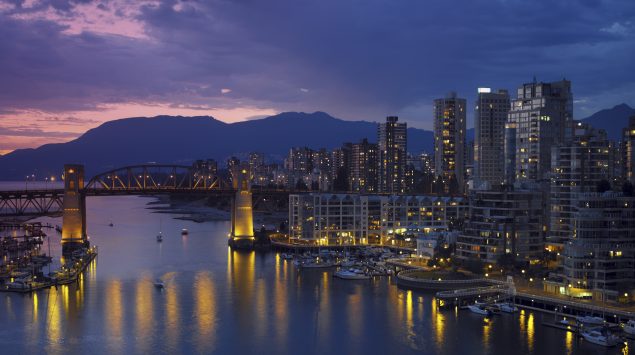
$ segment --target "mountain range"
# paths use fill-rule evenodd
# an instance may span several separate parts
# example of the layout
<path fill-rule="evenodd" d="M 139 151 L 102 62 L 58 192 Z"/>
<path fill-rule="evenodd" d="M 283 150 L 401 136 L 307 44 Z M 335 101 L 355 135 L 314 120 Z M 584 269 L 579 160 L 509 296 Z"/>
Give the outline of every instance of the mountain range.
<path fill-rule="evenodd" d="M 233 155 L 244 157 L 250 152 L 255 151 L 263 153 L 270 159 L 281 161 L 291 147 L 306 146 L 314 149 L 323 148 L 332 149 L 340 146 L 345 142 L 357 142 L 364 138 L 376 143 L 377 135 L 377 123 L 364 121 L 349 121 L 335 118 L 323 112 L 306 113 L 296 112 L 287 112 L 265 118 L 233 123 L 225 123 L 209 116 L 188 117 L 176 116 L 136 117 L 110 121 L 88 131 L 76 139 L 65 143 L 48 144 L 32 149 L 20 149 L 0 157 L 0 180 L 21 180 L 27 175 L 34 174 L 38 177 L 60 175 L 64 163 L 80 163 L 85 165 L 87 177 L 118 167 L 151 162 L 161 163 L 188 164 L 197 159 L 214 158 L 222 165 L 227 158 Z M 619 140 L 622 128 L 627 126 L 629 116 L 635 115 L 635 110 L 624 103 L 609 109 L 602 110 L 584 119 L 595 127 L 605 129 L 611 139 Z M 432 151 L 433 135 L 431 131 L 408 127 L 408 152 Z M 473 128 L 467 131 L 467 141 L 473 140 Z"/>

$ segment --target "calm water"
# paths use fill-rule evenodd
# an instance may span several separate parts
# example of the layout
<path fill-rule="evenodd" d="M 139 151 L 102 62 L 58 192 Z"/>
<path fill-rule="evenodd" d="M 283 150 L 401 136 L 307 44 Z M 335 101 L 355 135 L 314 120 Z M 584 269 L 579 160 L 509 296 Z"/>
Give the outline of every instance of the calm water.
<path fill-rule="evenodd" d="M 42 291 L 32 295 L 0 294 L 0 353 L 172 353 L 271 354 L 314 354 L 321 353 L 356 354 L 530 354 L 605 353 L 604 349 L 576 340 L 571 334 L 542 326 L 542 314 L 526 312 L 496 317 L 489 323 L 466 311 L 438 310 L 431 294 L 398 289 L 386 278 L 369 281 L 346 281 L 332 278 L 330 273 L 316 270 L 298 272 L 292 264 L 278 258 L 275 253 L 231 252 L 226 245 L 229 222 L 195 223 L 173 219 L 174 215 L 152 213 L 145 207 L 150 198 L 125 196 L 121 197 L 92 197 L 87 200 L 90 241 L 99 246 L 99 254 L 80 284 Z M 53 255 L 60 255 L 60 235 L 51 230 Z M 164 279 L 166 289 L 160 292 L 152 285 L 155 278 Z M 161 226 L 165 239 L 161 245 L 154 240 Z M 41 218 L 41 221 L 61 224 L 61 219 Z M 180 236 L 180 228 L 189 228 L 189 237 Z"/>

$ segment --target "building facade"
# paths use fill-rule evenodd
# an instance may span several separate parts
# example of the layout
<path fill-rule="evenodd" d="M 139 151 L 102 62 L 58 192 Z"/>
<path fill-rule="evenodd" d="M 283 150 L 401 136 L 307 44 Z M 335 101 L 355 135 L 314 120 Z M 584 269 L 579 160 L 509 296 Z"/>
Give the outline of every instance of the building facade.
<path fill-rule="evenodd" d="M 407 140 L 407 127 L 406 123 L 399 123 L 397 116 L 388 116 L 385 123 L 379 123 L 378 129 L 378 191 L 388 193 L 404 193 L 406 189 L 405 176 Z"/>
<path fill-rule="evenodd" d="M 537 260 L 542 256 L 544 245 L 543 218 L 543 195 L 539 192 L 527 190 L 500 189 L 496 190 L 476 190 L 471 192 L 469 198 L 469 218 L 463 232 L 459 235 L 456 246 L 456 258 L 465 260 L 477 259 L 487 263 L 497 263 L 502 256 L 507 255 L 516 260 L 532 261 Z"/>
<path fill-rule="evenodd" d="M 449 192 L 449 182 L 455 179 L 458 185 L 459 192 L 463 191 L 465 182 L 464 178 L 465 174 L 465 155 L 466 113 L 466 99 L 458 98 L 455 92 L 451 92 L 444 98 L 434 100 L 434 150 L 435 172 L 436 176 L 441 178 L 446 184 L 446 192 Z"/>
<path fill-rule="evenodd" d="M 378 188 L 377 183 L 378 174 L 377 170 L 379 165 L 378 158 L 378 145 L 373 143 L 369 143 L 367 139 L 363 139 L 360 143 L 352 144 L 351 149 L 351 157 L 349 178 L 350 190 L 354 192 L 370 193 L 377 192 Z"/>
<path fill-rule="evenodd" d="M 625 181 L 629 181 L 633 184 L 635 184 L 635 116 L 629 117 L 629 126 L 623 129 L 622 140 L 622 154 L 623 158 L 622 165 L 624 173 L 623 174 L 623 178 Z"/>
<path fill-rule="evenodd" d="M 515 140 L 515 157 L 514 162 L 515 180 L 536 181 L 547 179 L 551 168 L 551 147 L 563 142 L 573 117 L 573 102 L 570 81 L 564 80 L 556 82 L 546 83 L 539 82 L 525 83 L 517 89 L 517 98 L 512 100 L 508 120 L 514 126 Z M 511 129 L 505 133 L 512 133 Z"/>
<path fill-rule="evenodd" d="M 505 127 L 510 105 L 509 95 L 507 90 L 500 90 L 493 92 L 488 88 L 479 88 L 475 107 L 474 126 L 474 184 L 477 186 L 483 184 L 490 186 L 494 186 L 502 184 L 505 180 L 505 158 L 504 154 L 505 136 Z"/>

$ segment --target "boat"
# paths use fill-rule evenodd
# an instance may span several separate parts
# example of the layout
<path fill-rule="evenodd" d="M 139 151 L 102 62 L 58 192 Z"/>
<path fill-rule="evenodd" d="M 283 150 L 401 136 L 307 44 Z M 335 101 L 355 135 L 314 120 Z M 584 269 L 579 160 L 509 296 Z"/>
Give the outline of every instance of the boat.
<path fill-rule="evenodd" d="M 188 229 L 184 228 L 183 228 L 181 232 L 181 233 L 183 236 L 187 236 L 189 233 Z"/>
<path fill-rule="evenodd" d="M 615 346 L 621 342 L 621 339 L 617 336 L 609 332 L 607 328 L 599 329 L 595 328 L 597 329 L 592 329 L 581 332 L 582 337 L 587 341 L 591 343 L 607 347 L 611 347 Z"/>
<path fill-rule="evenodd" d="M 110 221 L 109 224 L 110 227 L 113 227 L 114 225 L 112 221 Z"/>
<path fill-rule="evenodd" d="M 580 316 L 576 318 L 579 323 L 581 323 L 591 325 L 600 325 L 604 324 L 605 320 L 601 317 L 591 316 Z"/>
<path fill-rule="evenodd" d="M 158 289 L 163 289 L 165 286 L 163 282 L 159 279 L 157 279 L 156 281 L 155 279 L 154 286 Z"/>
<path fill-rule="evenodd" d="M 514 313 L 518 312 L 518 308 L 512 303 L 498 303 L 500 304 L 496 304 L 497 308 L 502 312 L 509 313 Z"/>
<path fill-rule="evenodd" d="M 337 277 L 342 279 L 353 280 L 361 280 L 368 279 L 372 278 L 368 275 L 350 270 L 342 269 L 343 270 L 339 270 L 334 273 L 334 277 Z"/>
<path fill-rule="evenodd" d="M 480 304 L 475 304 L 471 305 L 468 305 L 467 308 L 472 312 L 476 314 L 487 316 L 491 316 L 492 314 L 491 310 L 487 309 L 484 305 Z"/>
<path fill-rule="evenodd" d="M 629 321 L 623 324 L 623 329 L 625 333 L 631 335 L 635 335 L 635 320 L 627 320 Z"/>
<path fill-rule="evenodd" d="M 355 261 L 351 260 L 347 258 L 340 262 L 340 266 L 345 267 L 351 267 L 355 265 Z"/>
<path fill-rule="evenodd" d="M 157 236 L 157 238 L 156 236 L 157 242 L 162 242 L 163 238 L 161 231 Z"/>
<path fill-rule="evenodd" d="M 300 267 L 305 268 L 326 268 L 333 267 L 335 264 L 329 261 L 319 260 L 312 260 L 300 264 Z"/>
<path fill-rule="evenodd" d="M 293 255 L 292 254 L 282 253 L 281 256 L 281 258 L 285 260 L 289 260 L 293 259 Z"/>

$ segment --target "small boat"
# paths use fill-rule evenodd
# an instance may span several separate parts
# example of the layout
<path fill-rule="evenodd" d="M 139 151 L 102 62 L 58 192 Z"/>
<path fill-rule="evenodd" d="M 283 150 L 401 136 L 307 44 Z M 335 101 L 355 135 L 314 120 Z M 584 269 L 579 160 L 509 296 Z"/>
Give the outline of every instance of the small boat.
<path fill-rule="evenodd" d="M 113 227 L 114 225 L 112 221 L 110 221 L 109 224 L 110 227 Z"/>
<path fill-rule="evenodd" d="M 282 253 L 281 256 L 281 258 L 285 260 L 289 260 L 293 259 L 293 255 L 292 254 Z"/>
<path fill-rule="evenodd" d="M 585 324 L 594 325 L 600 325 L 604 324 L 605 320 L 601 317 L 591 316 L 580 316 L 576 318 L 578 322 Z"/>
<path fill-rule="evenodd" d="M 510 313 L 514 313 L 518 312 L 518 308 L 512 303 L 501 303 L 496 305 L 501 312 Z"/>
<path fill-rule="evenodd" d="M 305 262 L 300 265 L 303 268 L 326 268 L 333 267 L 334 265 L 335 264 L 329 261 L 317 260 L 310 260 L 312 261 Z"/>
<path fill-rule="evenodd" d="M 368 275 L 350 270 L 339 270 L 334 273 L 334 277 L 337 277 L 342 279 L 353 280 L 363 280 L 372 278 Z"/>
<path fill-rule="evenodd" d="M 488 317 L 492 315 L 492 314 L 491 310 L 487 309 L 484 305 L 480 304 L 474 304 L 472 305 L 468 305 L 467 308 L 472 312 L 476 314 L 483 315 Z"/>
<path fill-rule="evenodd" d="M 159 279 L 157 279 L 156 281 L 155 279 L 154 286 L 158 289 L 163 289 L 165 286 L 163 282 Z"/>
<path fill-rule="evenodd" d="M 631 335 L 635 335 L 635 320 L 628 320 L 628 322 L 623 324 L 623 329 L 625 333 Z"/>
<path fill-rule="evenodd" d="M 351 260 L 347 258 L 340 262 L 340 266 L 345 267 L 351 267 L 355 265 L 355 261 Z"/>
<path fill-rule="evenodd" d="M 611 333 L 606 329 L 592 329 L 585 331 L 581 333 L 582 337 L 587 341 L 591 343 L 607 347 L 611 347 L 615 346 L 621 342 L 621 339 L 617 336 Z"/>
<path fill-rule="evenodd" d="M 184 228 L 183 228 L 181 232 L 181 233 L 183 236 L 187 236 L 189 233 L 188 229 Z"/>
<path fill-rule="evenodd" d="M 157 242 L 162 242 L 163 238 L 162 234 L 160 233 L 159 233 L 156 238 L 157 240 Z"/>

